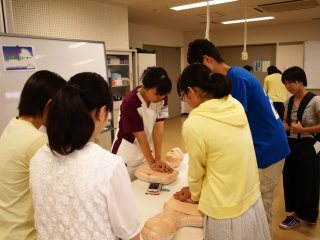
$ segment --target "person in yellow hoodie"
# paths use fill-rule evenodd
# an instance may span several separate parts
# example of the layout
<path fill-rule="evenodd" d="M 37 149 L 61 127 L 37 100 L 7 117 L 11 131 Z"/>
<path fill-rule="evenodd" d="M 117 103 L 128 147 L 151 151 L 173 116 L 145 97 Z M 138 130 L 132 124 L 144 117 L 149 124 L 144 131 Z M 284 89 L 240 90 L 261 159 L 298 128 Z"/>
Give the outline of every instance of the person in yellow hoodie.
<path fill-rule="evenodd" d="M 183 101 L 190 105 L 193 109 L 184 123 L 182 132 L 186 150 L 189 154 L 188 185 L 173 195 L 177 200 L 198 203 L 198 209 L 205 214 L 204 229 L 205 239 L 224 240 L 238 239 L 261 240 L 271 239 L 267 219 L 261 197 L 257 163 L 251 134 L 247 118 L 241 103 L 231 96 L 231 81 L 221 74 L 212 73 L 204 64 L 194 64 L 188 66 L 182 73 L 177 84 L 177 91 Z"/>

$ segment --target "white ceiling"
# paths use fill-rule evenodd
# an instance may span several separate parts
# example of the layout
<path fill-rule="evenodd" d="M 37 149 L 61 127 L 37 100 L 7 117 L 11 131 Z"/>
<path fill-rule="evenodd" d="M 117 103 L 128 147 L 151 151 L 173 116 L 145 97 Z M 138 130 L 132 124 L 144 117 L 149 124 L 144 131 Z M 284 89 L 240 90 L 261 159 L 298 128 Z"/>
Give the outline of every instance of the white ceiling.
<path fill-rule="evenodd" d="M 282 0 L 278 1 L 272 0 L 238 0 L 240 1 L 210 6 L 211 18 L 211 29 L 220 29 L 243 28 L 243 24 L 225 25 L 219 23 L 222 21 L 244 19 L 244 14 L 245 4 L 248 8 L 247 14 L 248 18 L 268 16 L 275 16 L 274 20 L 252 23 L 248 23 L 248 27 L 252 26 L 266 26 L 280 24 L 294 24 L 300 22 L 307 22 L 316 21 L 320 23 L 320 0 Z M 181 31 L 198 31 L 206 29 L 206 7 L 181 11 L 173 11 L 169 7 L 203 1 L 205 0 L 111 0 L 105 2 L 118 4 L 128 6 L 128 12 L 129 22 L 139 24 Z M 277 12 L 266 11 L 260 12 L 253 8 L 262 8 L 257 5 L 266 4 L 280 3 L 282 2 L 290 2 L 290 6 L 293 6 L 297 4 L 301 5 L 298 10 L 293 10 Z M 303 7 L 311 4 L 317 4 L 317 7 L 302 9 Z M 278 11 L 280 10 L 279 5 L 274 8 Z"/>

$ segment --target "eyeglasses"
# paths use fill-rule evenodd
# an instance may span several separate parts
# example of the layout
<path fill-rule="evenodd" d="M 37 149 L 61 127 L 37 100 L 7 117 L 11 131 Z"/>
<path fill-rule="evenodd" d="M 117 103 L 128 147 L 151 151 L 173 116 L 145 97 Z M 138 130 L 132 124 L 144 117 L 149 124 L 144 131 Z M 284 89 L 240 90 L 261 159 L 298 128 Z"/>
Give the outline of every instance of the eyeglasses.
<path fill-rule="evenodd" d="M 181 101 L 185 101 L 185 96 L 186 92 L 182 92 L 180 96 Z"/>

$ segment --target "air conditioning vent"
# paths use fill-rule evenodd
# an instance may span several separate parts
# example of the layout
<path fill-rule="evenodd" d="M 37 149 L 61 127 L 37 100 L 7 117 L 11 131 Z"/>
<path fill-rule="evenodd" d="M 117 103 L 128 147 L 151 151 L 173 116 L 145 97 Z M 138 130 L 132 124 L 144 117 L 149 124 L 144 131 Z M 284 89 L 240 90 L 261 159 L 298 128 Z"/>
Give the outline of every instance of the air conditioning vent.
<path fill-rule="evenodd" d="M 264 4 L 258 5 L 258 8 L 266 12 L 280 12 L 305 9 L 311 8 L 315 8 L 320 6 L 318 1 L 316 0 L 292 0 L 290 1 L 285 1 L 276 3 Z"/>

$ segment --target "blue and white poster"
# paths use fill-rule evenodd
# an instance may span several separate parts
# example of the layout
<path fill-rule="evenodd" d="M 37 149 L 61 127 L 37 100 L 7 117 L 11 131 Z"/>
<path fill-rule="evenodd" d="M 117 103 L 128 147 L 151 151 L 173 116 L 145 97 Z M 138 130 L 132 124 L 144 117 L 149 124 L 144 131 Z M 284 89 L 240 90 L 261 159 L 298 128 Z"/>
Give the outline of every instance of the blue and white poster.
<path fill-rule="evenodd" d="M 3 64 L 4 62 L 4 70 L 7 71 L 21 71 L 32 70 L 36 69 L 36 64 L 33 52 L 33 48 L 30 46 L 2 46 L 3 55 L 4 59 Z"/>
<path fill-rule="evenodd" d="M 253 61 L 253 68 L 254 72 L 261 72 L 262 70 L 262 61 Z"/>

